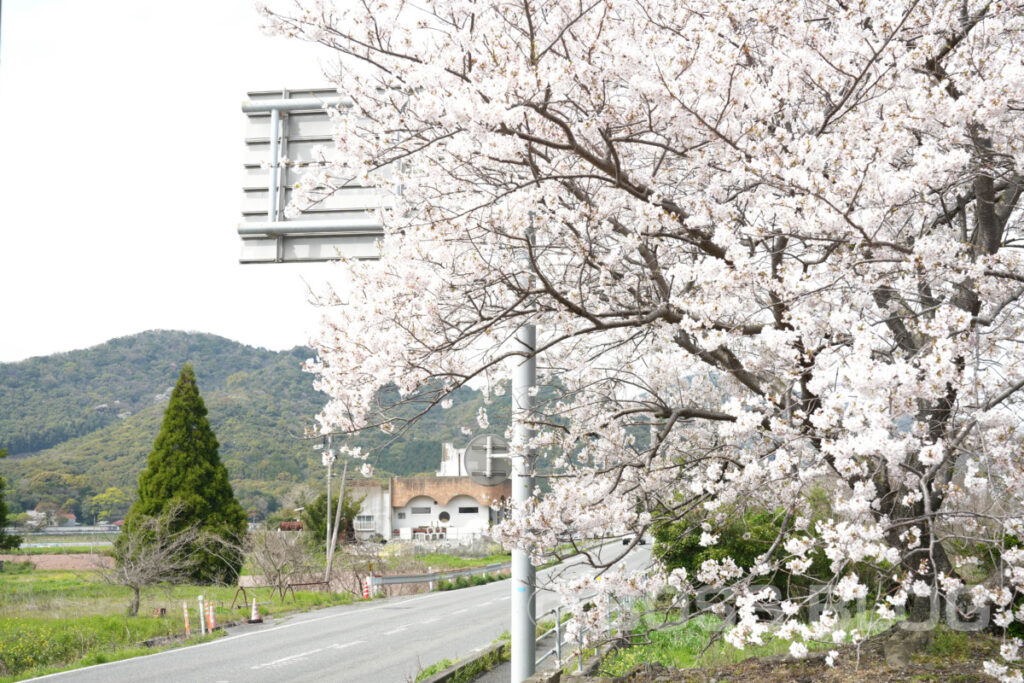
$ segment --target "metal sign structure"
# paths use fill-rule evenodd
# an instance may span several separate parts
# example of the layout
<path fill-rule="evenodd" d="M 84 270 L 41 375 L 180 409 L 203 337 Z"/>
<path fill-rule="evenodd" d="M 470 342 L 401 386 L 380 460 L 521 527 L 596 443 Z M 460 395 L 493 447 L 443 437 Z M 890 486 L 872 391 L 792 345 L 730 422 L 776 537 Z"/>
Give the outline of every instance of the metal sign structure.
<path fill-rule="evenodd" d="M 385 195 L 374 188 L 350 184 L 325 194 L 323 199 L 294 217 L 285 217 L 284 210 L 292 196 L 293 189 L 310 167 L 319 161 L 318 148 L 334 146 L 333 129 L 327 108 L 348 108 L 352 104 L 331 89 L 250 92 L 241 107 L 247 117 L 242 193 L 242 220 L 237 228 L 241 243 L 240 263 L 311 262 L 335 260 L 342 256 L 359 259 L 377 259 L 383 230 L 372 212 L 383 205 Z"/>
<path fill-rule="evenodd" d="M 503 438 L 493 435 L 477 435 L 467 445 L 464 452 L 464 467 L 474 482 L 486 486 L 494 486 L 500 484 L 509 478 L 511 471 L 511 458 L 508 444 Z"/>
<path fill-rule="evenodd" d="M 318 146 L 334 144 L 330 120 L 324 108 L 351 106 L 332 89 L 250 92 L 241 109 L 248 116 L 243 194 L 242 220 L 237 231 L 242 240 L 241 263 L 274 263 L 327 261 L 339 258 L 376 259 L 381 257 L 379 242 L 384 232 L 371 211 L 381 206 L 385 195 L 374 188 L 348 185 L 291 220 L 283 216 L 294 186 L 303 176 L 302 164 L 317 161 L 314 151 Z M 512 548 L 510 622 L 512 653 L 511 683 L 519 683 L 534 674 L 536 651 L 536 573 L 528 553 L 519 548 Z M 526 443 L 532 433 L 525 420 L 534 409 L 533 389 L 536 385 L 536 330 L 532 324 L 525 324 L 517 331 L 515 343 L 524 360 L 514 368 L 512 383 L 513 420 L 517 437 Z M 514 503 L 522 505 L 532 497 L 534 485 L 532 467 L 534 452 L 511 461 L 512 495 Z M 491 467 L 504 460 L 492 449 Z M 297 162 L 299 167 L 282 165 L 281 159 Z"/>

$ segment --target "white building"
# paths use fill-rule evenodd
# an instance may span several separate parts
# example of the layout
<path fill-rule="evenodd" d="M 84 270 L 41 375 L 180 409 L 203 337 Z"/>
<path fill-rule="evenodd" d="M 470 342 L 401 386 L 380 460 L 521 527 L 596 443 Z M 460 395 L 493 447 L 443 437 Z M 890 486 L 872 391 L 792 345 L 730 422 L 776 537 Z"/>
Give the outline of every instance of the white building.
<path fill-rule="evenodd" d="M 497 512 L 490 507 L 497 506 L 511 497 L 511 483 L 506 481 L 496 486 L 482 486 L 466 476 L 462 463 L 462 450 L 446 442 L 442 447 L 441 468 L 435 477 L 392 477 L 387 488 L 379 483 L 353 486 L 353 495 L 365 497 L 354 523 L 357 538 L 367 539 L 378 534 L 384 538 L 438 540 L 452 538 L 457 539 L 475 537 L 484 533 L 497 519 Z"/>

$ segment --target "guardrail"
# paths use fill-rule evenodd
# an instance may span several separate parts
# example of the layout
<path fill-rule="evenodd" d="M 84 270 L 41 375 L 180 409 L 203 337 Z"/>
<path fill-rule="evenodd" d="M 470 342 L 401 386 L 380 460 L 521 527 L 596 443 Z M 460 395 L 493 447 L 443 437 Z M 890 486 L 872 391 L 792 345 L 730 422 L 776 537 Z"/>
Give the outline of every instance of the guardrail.
<path fill-rule="evenodd" d="M 392 585 L 406 583 L 430 583 L 444 579 L 448 580 L 462 576 L 469 576 L 506 570 L 511 567 L 511 562 L 507 562 L 460 570 L 450 570 L 419 574 L 384 576 L 371 576 L 371 586 Z"/>
<path fill-rule="evenodd" d="M 548 658 L 555 654 L 556 661 L 562 661 L 562 607 L 558 606 L 538 616 L 536 622 L 540 623 L 545 616 L 554 615 L 554 626 L 536 638 L 536 642 L 539 646 L 541 641 L 553 633 L 555 634 L 555 644 L 552 648 L 535 660 L 535 668 Z M 613 617 L 617 615 L 618 629 L 620 634 L 625 632 L 627 625 L 626 620 L 632 613 L 636 598 L 627 598 L 623 600 L 613 597 L 617 608 L 614 612 L 609 609 L 607 613 L 606 637 L 611 638 L 613 631 Z M 582 637 L 590 631 L 588 627 L 580 635 L 577 645 L 578 666 L 581 670 L 583 666 L 583 654 Z M 595 592 L 582 597 L 583 602 L 589 600 L 599 594 Z M 644 573 L 644 581 L 648 577 L 648 573 Z"/>
<path fill-rule="evenodd" d="M 554 647 L 535 660 L 535 667 L 537 667 L 550 656 L 555 655 L 556 661 L 562 661 L 562 607 L 559 606 L 538 616 L 537 621 L 550 614 L 555 615 L 555 626 L 536 638 L 537 645 L 552 633 L 556 634 Z M 608 611 L 605 632 L 606 638 L 611 638 L 614 628 L 614 623 L 617 622 L 619 634 L 625 632 L 626 626 L 625 620 L 632 611 L 634 599 L 624 601 L 614 598 L 618 609 Z M 587 627 L 580 635 L 577 645 L 578 668 L 583 669 L 583 651 L 582 640 L 584 635 L 591 631 Z M 588 600 L 598 594 L 594 593 L 584 597 L 583 600 Z"/>

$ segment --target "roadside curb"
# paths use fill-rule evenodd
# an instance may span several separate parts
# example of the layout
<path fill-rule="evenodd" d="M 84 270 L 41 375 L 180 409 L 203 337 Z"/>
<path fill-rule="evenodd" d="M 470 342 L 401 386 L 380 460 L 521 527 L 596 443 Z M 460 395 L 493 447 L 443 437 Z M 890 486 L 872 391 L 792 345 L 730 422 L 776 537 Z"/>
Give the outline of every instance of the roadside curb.
<path fill-rule="evenodd" d="M 420 681 L 419 683 L 446 683 L 455 680 L 456 676 L 472 666 L 488 660 L 496 664 L 502 661 L 504 656 L 504 650 L 508 645 L 507 641 L 499 641 L 441 671 Z"/>

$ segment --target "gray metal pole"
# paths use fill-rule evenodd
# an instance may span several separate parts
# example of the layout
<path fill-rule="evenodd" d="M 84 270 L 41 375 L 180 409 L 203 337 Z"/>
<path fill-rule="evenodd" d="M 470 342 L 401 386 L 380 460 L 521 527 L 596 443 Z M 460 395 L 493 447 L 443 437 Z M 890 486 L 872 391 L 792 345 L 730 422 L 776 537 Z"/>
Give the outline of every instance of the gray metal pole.
<path fill-rule="evenodd" d="M 271 222 L 278 221 L 278 207 L 279 149 L 280 114 L 278 109 L 271 109 L 271 115 L 270 134 L 271 156 L 269 174 L 268 190 L 269 198 L 267 219 Z"/>
<path fill-rule="evenodd" d="M 511 683 L 519 683 L 535 673 L 536 646 L 536 574 L 527 552 L 513 548 L 511 572 Z M 531 432 L 526 423 L 527 417 L 532 413 L 534 406 L 532 391 L 536 383 L 536 328 L 530 323 L 519 328 L 516 337 L 517 344 L 525 358 L 514 370 L 512 382 L 513 416 L 517 441 L 524 442 L 530 438 Z M 534 487 L 533 466 L 534 454 L 529 450 L 526 457 L 512 458 L 512 496 L 515 503 L 520 506 L 532 497 Z"/>

